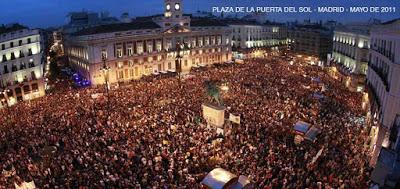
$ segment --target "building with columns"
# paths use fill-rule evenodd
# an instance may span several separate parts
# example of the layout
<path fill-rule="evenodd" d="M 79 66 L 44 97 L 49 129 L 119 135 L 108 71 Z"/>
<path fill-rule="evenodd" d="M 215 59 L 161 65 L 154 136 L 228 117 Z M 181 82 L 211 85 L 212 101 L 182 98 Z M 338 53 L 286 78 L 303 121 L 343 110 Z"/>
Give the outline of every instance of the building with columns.
<path fill-rule="evenodd" d="M 44 43 L 40 30 L 34 29 L 30 29 L 16 24 L 11 26 L 2 28 L 0 26 L 0 108 L 13 105 L 20 101 L 33 99 L 44 95 L 45 91 L 43 77 L 43 64 L 45 60 L 43 55 Z"/>
<path fill-rule="evenodd" d="M 369 61 L 367 75 L 367 86 L 370 108 L 368 114 L 369 122 L 371 126 L 369 149 L 371 153 L 371 165 L 375 167 L 371 175 L 373 181 L 382 187 L 387 188 L 396 188 L 400 187 L 400 100 L 400 19 L 396 19 L 382 24 L 371 29 L 371 44 Z"/>
<path fill-rule="evenodd" d="M 164 0 L 164 14 L 146 17 L 139 17 L 128 23 L 121 23 L 108 25 L 104 25 L 86 29 L 78 32 L 73 36 L 67 38 L 65 45 L 66 50 L 71 66 L 86 78 L 90 80 L 93 85 L 104 84 L 107 78 L 110 83 L 125 82 L 140 78 L 145 75 L 156 74 L 172 71 L 176 71 L 175 61 L 177 56 L 177 45 L 183 47 L 183 54 L 181 67 L 183 72 L 189 72 L 192 66 L 199 66 L 230 61 L 232 56 L 231 47 L 231 31 L 229 26 L 217 20 L 209 18 L 200 18 L 192 17 L 183 13 L 183 7 L 182 0 Z M 103 66 L 102 56 L 106 58 L 106 65 L 110 68 L 106 75 L 101 70 Z"/>

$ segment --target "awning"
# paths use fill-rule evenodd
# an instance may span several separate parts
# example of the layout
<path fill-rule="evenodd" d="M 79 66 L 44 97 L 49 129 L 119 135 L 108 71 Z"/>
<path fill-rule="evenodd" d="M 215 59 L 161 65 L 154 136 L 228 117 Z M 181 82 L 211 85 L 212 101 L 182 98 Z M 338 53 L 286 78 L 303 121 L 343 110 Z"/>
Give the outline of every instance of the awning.
<path fill-rule="evenodd" d="M 298 121 L 294 126 L 294 130 L 297 132 L 301 133 L 302 134 L 306 134 L 306 133 L 308 130 L 310 126 L 310 124 L 302 121 Z"/>
<path fill-rule="evenodd" d="M 242 175 L 240 176 L 239 177 L 238 182 L 231 188 L 233 189 L 251 189 L 255 188 L 254 185 L 248 177 Z"/>
<path fill-rule="evenodd" d="M 315 141 L 317 136 L 320 132 L 320 129 L 314 126 L 310 128 L 305 135 L 305 137 L 304 138 L 308 140 L 313 142 Z"/>
<path fill-rule="evenodd" d="M 238 179 L 238 177 L 232 173 L 221 168 L 216 168 L 207 174 L 207 175 L 201 182 L 201 184 L 206 186 L 211 189 L 223 189 L 227 188 L 235 183 Z"/>

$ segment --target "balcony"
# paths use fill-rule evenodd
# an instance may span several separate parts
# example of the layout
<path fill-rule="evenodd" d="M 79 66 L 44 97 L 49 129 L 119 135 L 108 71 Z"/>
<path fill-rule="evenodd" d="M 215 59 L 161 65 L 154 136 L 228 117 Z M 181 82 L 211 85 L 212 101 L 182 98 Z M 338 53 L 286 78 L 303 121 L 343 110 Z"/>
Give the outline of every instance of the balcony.
<path fill-rule="evenodd" d="M 377 52 L 383 56 L 384 56 L 393 62 L 394 60 L 394 53 L 393 53 L 385 48 L 379 47 L 375 45 L 372 49 Z"/>
<path fill-rule="evenodd" d="M 381 103 L 379 97 L 378 98 L 376 90 L 372 84 L 368 82 L 367 85 L 367 90 L 369 93 L 370 101 L 375 101 L 378 106 L 378 109 L 382 108 L 381 107 Z"/>
<path fill-rule="evenodd" d="M 388 82 L 388 74 L 383 72 L 384 71 L 380 68 L 376 66 L 370 62 L 368 62 L 368 67 L 372 69 L 380 78 L 383 83 L 386 87 L 386 91 L 389 92 L 390 90 L 390 86 Z"/>

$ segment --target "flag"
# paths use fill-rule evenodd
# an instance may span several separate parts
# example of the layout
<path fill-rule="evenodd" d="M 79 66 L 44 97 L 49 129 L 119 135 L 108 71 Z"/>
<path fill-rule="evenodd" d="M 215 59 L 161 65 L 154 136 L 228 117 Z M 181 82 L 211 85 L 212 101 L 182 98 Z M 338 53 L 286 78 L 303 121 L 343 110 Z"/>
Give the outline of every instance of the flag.
<path fill-rule="evenodd" d="M 232 114 L 229 115 L 229 120 L 232 122 L 239 124 L 240 124 L 240 116 L 236 116 Z"/>

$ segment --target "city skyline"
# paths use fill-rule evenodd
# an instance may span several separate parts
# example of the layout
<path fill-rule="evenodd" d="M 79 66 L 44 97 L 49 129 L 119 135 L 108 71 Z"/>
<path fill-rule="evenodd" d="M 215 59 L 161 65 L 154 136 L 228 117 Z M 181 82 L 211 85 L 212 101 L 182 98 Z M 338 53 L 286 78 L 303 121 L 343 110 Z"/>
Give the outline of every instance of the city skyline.
<path fill-rule="evenodd" d="M 60 26 L 66 24 L 67 20 L 67 14 L 70 12 L 75 12 L 84 10 L 96 12 L 107 11 L 113 16 L 119 18 L 122 13 L 128 12 L 131 17 L 159 14 L 163 12 L 162 3 L 164 2 L 160 0 L 150 0 L 138 3 L 137 1 L 123 0 L 119 0 L 120 3 L 112 3 L 108 0 L 101 0 L 97 1 L 89 0 L 76 1 L 58 0 L 43 0 L 39 1 L 21 0 L 7 0 L 2 4 L 6 7 L 15 7 L 15 8 L 2 10 L 2 16 L 0 16 L 0 24 L 19 23 L 32 27 L 39 27 L 43 28 Z M 292 2 L 288 0 L 283 1 L 271 0 L 257 0 L 235 1 L 223 0 L 219 1 L 211 0 L 198 1 L 192 0 L 185 0 L 184 13 L 194 13 L 198 10 L 211 12 L 213 6 L 309 6 L 315 1 L 315 6 L 393 6 L 398 8 L 400 4 L 398 1 L 387 0 L 377 1 L 373 0 L 359 1 L 353 1 L 339 0 L 334 2 L 328 1 L 320 1 L 306 0 L 299 2 Z M 369 13 L 316 13 L 306 14 L 270 13 L 266 15 L 268 20 L 282 22 L 309 19 L 313 21 L 324 20 L 335 20 L 341 22 L 366 21 L 372 18 L 385 21 L 398 18 L 397 13 L 381 13 L 377 14 Z M 20 14 L 21 12 L 29 14 Z"/>

